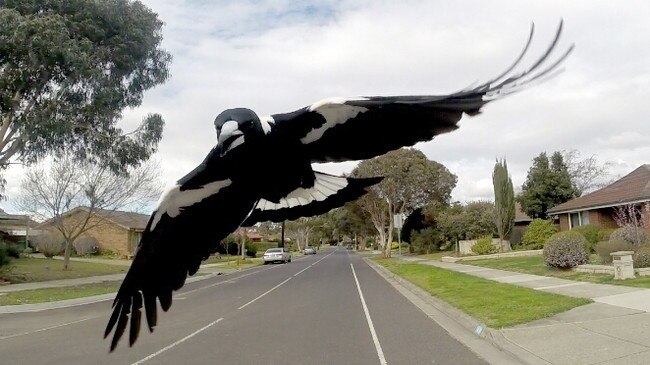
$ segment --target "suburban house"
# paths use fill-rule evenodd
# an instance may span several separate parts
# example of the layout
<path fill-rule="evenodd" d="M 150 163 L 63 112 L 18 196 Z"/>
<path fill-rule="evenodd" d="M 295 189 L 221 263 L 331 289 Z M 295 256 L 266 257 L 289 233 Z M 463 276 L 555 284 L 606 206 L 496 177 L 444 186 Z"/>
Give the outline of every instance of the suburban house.
<path fill-rule="evenodd" d="M 34 228 L 39 224 L 31 219 L 26 215 L 21 215 L 9 214 L 0 208 L 0 239 L 20 244 L 24 244 L 24 242 L 28 241 L 30 236 L 32 237 L 39 234 L 41 232 Z"/>
<path fill-rule="evenodd" d="M 515 205 L 515 210 L 514 227 L 525 230 L 530 223 L 532 222 L 532 218 L 527 215 L 522 209 L 520 203 L 516 202 Z"/>
<path fill-rule="evenodd" d="M 149 215 L 132 212 L 95 209 L 88 223 L 89 229 L 78 238 L 95 238 L 99 250 L 111 251 L 116 253 L 123 257 L 132 257 L 134 251 L 138 244 L 150 217 Z M 64 224 L 75 224 L 81 221 L 87 217 L 89 209 L 88 207 L 77 207 L 63 214 Z M 52 220 L 44 222 L 41 226 L 44 229 L 53 230 L 52 224 Z"/>
<path fill-rule="evenodd" d="M 578 226 L 589 224 L 609 228 L 616 228 L 617 225 L 613 218 L 617 207 L 633 204 L 639 205 L 650 201 L 650 164 L 645 164 L 613 183 L 601 189 L 558 205 L 548 210 L 548 215 L 559 217 L 561 230 L 568 230 Z"/>

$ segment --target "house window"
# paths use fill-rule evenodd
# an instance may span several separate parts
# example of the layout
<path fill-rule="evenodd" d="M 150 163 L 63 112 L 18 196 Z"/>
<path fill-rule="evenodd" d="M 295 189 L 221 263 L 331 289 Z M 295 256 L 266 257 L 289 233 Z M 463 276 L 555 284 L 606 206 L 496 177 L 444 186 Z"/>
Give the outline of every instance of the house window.
<path fill-rule="evenodd" d="M 589 213 L 587 212 L 577 212 L 573 213 L 569 213 L 570 229 L 583 225 L 585 225 L 589 224 Z"/>

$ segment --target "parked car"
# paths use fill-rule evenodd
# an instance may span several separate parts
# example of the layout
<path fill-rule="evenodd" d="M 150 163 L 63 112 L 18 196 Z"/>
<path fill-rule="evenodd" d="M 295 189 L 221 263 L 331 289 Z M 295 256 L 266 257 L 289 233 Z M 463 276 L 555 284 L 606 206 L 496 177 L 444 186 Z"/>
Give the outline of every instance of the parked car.
<path fill-rule="evenodd" d="M 316 248 L 311 246 L 307 246 L 304 251 L 304 254 L 307 255 L 312 254 L 316 254 L 317 252 Z"/>
<path fill-rule="evenodd" d="M 272 262 L 282 262 L 284 263 L 291 262 L 291 254 L 283 248 L 270 248 L 265 251 L 263 257 L 264 265 Z"/>

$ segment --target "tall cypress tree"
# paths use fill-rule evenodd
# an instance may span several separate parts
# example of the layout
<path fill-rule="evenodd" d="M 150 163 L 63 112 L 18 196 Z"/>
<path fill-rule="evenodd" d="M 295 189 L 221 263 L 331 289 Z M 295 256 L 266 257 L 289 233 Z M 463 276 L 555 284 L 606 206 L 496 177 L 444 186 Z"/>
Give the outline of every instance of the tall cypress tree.
<path fill-rule="evenodd" d="M 513 184 L 508 172 L 506 160 L 504 159 L 500 161 L 497 158 L 493 173 L 493 183 L 495 199 L 495 223 L 500 239 L 505 240 L 509 235 L 514 225 L 515 209 L 515 202 Z"/>

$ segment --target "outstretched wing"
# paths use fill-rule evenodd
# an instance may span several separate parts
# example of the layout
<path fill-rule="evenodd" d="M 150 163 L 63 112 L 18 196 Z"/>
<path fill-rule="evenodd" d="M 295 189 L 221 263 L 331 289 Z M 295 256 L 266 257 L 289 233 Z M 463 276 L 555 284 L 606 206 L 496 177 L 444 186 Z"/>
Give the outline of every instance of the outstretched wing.
<path fill-rule="evenodd" d="M 191 175 L 194 179 L 184 179 L 185 184 L 180 184 L 169 191 L 162 198 L 158 208 L 151 217 L 140 242 L 132 264 L 113 302 L 113 311 L 105 331 L 105 338 L 115 329 L 110 349 L 112 352 L 127 328 L 130 318 L 129 340 L 130 346 L 137 340 L 141 322 L 141 310 L 144 306 L 149 331 L 153 331 L 157 321 L 157 299 L 164 312 L 168 310 L 172 303 L 172 293 L 184 285 L 186 276 L 196 274 L 202 260 L 206 259 L 221 240 L 236 229 L 251 211 L 256 202 L 237 186 L 227 179 L 203 182 L 198 185 L 191 183 L 206 180 L 204 167 Z"/>
<path fill-rule="evenodd" d="M 380 177 L 364 178 L 352 178 L 340 177 L 318 172 L 315 172 L 315 179 L 313 187 L 303 188 L 298 188 L 284 197 L 277 204 L 261 198 L 255 208 L 243 224 L 245 226 L 251 226 L 258 222 L 268 221 L 279 222 L 286 220 L 292 220 L 302 217 L 308 217 L 322 214 L 339 207 L 364 195 L 367 187 L 378 183 L 384 178 Z"/>
<path fill-rule="evenodd" d="M 431 140 L 436 135 L 454 130 L 463 114 L 472 115 L 478 114 L 486 103 L 519 90 L 530 83 L 550 75 L 573 49 L 573 44 L 553 62 L 551 56 L 557 45 L 562 29 L 561 22 L 555 37 L 545 52 L 527 69 L 518 73 L 513 72 L 525 55 L 533 38 L 534 26 L 522 52 L 513 64 L 504 72 L 486 83 L 450 95 L 434 96 L 409 96 L 342 98 L 333 98 L 320 101 L 310 106 L 291 113 L 273 115 L 264 119 L 272 128 L 271 132 L 280 136 L 300 141 L 305 147 L 312 162 L 333 162 L 371 158 L 405 146 L 410 146 L 418 142 Z"/>

